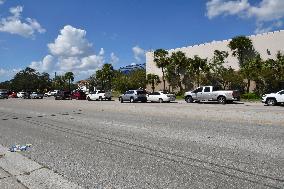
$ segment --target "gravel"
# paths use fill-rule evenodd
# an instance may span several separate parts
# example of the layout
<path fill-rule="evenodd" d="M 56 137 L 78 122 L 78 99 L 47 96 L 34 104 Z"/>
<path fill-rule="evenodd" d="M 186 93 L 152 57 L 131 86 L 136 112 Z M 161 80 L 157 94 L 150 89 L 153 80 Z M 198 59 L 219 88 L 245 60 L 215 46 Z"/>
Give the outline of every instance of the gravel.
<path fill-rule="evenodd" d="M 16 99 L 0 100 L 0 144 L 8 147 L 13 144 L 22 144 L 29 143 L 33 144 L 32 148 L 22 154 L 60 174 L 69 180 L 76 183 L 85 188 L 280 188 L 284 186 L 284 106 L 269 107 L 259 103 L 243 103 L 223 105 L 209 103 L 201 104 L 188 104 L 182 101 L 175 103 L 121 103 L 117 101 L 78 101 L 74 100 L 56 101 L 52 98 L 40 99 Z"/>

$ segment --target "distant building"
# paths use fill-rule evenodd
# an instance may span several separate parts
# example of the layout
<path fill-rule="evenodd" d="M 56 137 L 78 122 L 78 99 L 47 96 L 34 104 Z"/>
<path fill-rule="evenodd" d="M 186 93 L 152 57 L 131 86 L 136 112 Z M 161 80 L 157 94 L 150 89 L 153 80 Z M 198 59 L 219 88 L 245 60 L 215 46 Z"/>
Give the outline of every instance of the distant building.
<path fill-rule="evenodd" d="M 236 70 L 239 70 L 238 58 L 232 56 L 231 50 L 229 49 L 228 45 L 231 39 L 228 40 L 218 41 L 214 41 L 207 43 L 196 45 L 184 47 L 173 49 L 168 50 L 169 54 L 174 52 L 181 51 L 185 53 L 187 57 L 193 58 L 194 55 L 198 55 L 199 57 L 204 58 L 212 59 L 214 55 L 214 51 L 216 50 L 229 52 L 229 56 L 226 60 L 225 67 L 231 67 Z M 274 59 L 278 51 L 284 54 L 284 29 L 279 31 L 271 32 L 255 35 L 247 36 L 252 40 L 255 50 L 260 53 L 261 58 L 265 60 L 270 59 Z M 146 53 L 146 74 L 152 73 L 162 77 L 162 73 L 161 69 L 157 67 L 154 61 L 154 51 L 150 51 Z M 157 86 L 156 90 L 161 90 L 163 86 L 162 83 Z"/>
<path fill-rule="evenodd" d="M 133 63 L 133 64 L 123 67 L 120 67 L 119 70 L 120 71 L 125 74 L 129 74 L 131 71 L 139 69 L 144 69 L 144 70 L 146 69 L 146 65 L 145 63 L 143 64 L 137 64 Z"/>

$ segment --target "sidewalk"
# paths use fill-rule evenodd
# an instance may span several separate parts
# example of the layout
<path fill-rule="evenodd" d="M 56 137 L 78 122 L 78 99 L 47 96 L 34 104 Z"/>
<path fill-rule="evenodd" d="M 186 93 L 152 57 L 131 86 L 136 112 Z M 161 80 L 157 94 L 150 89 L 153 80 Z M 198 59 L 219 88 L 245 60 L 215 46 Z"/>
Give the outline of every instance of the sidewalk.
<path fill-rule="evenodd" d="M 48 189 L 79 189 L 83 188 L 78 185 L 67 180 L 58 174 L 55 173 L 49 169 L 25 157 L 19 153 L 15 152 L 9 152 L 8 149 L 0 145 L 0 189 L 42 189 L 40 188 Z"/>

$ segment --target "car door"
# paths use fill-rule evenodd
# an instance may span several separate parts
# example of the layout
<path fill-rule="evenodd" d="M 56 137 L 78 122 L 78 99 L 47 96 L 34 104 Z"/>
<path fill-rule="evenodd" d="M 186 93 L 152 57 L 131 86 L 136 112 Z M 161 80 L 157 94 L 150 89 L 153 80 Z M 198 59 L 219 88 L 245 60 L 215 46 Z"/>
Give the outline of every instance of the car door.
<path fill-rule="evenodd" d="M 207 100 L 211 99 L 211 96 L 210 87 L 203 87 L 203 93 L 201 95 L 201 99 L 203 100 Z"/>
<path fill-rule="evenodd" d="M 279 101 L 277 102 L 284 103 L 284 90 L 282 91 L 280 91 L 279 94 Z"/>
<path fill-rule="evenodd" d="M 203 88 L 204 87 L 200 87 L 196 89 L 195 92 L 195 96 L 196 94 L 195 99 L 199 101 L 202 100 Z"/>

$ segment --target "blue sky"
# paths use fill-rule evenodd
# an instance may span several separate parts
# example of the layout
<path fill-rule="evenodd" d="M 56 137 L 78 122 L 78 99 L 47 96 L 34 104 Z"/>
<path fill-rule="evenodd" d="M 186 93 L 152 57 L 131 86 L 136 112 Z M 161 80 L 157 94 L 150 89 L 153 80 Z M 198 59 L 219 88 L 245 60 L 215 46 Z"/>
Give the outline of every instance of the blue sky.
<path fill-rule="evenodd" d="M 229 39 L 237 35 L 245 35 L 283 29 L 284 7 L 284 0 L 163 0 L 60 0 L 0 0 L 0 81 L 11 79 L 16 72 L 28 66 L 35 68 L 41 72 L 45 71 L 53 75 L 54 72 L 63 73 L 67 71 L 74 71 L 77 80 L 86 78 L 95 72 L 103 63 L 110 62 L 117 68 L 134 63 L 145 63 L 144 53 L 150 49 L 164 48 L 169 49 L 217 40 Z"/>

